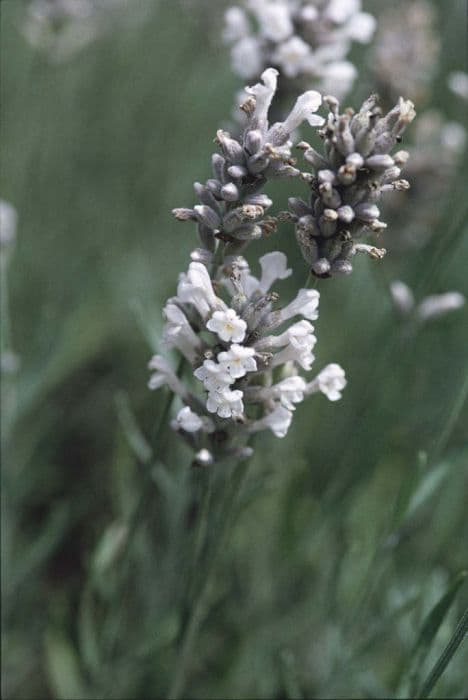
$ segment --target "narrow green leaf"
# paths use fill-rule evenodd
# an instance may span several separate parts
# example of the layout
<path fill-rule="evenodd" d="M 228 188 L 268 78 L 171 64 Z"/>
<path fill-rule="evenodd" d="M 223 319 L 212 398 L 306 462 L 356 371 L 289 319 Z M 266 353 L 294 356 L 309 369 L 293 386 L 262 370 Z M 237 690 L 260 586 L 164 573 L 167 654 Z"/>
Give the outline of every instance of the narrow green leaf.
<path fill-rule="evenodd" d="M 419 700 L 429 698 L 436 684 L 446 669 L 454 655 L 465 638 L 468 631 L 468 609 L 466 609 L 451 639 L 426 679 L 416 697 Z"/>
<path fill-rule="evenodd" d="M 152 352 L 158 353 L 161 334 L 161 322 L 159 318 L 150 317 L 150 313 L 145 309 L 141 300 L 137 299 L 133 299 L 130 303 L 130 307 L 142 335 L 147 342 Z"/>
<path fill-rule="evenodd" d="M 83 700 L 88 697 L 80 670 L 76 652 L 69 640 L 63 635 L 55 631 L 49 630 L 46 635 L 45 644 L 48 676 L 54 697 L 60 700 Z"/>
<path fill-rule="evenodd" d="M 279 657 L 281 664 L 282 678 L 285 697 L 291 700 L 301 700 L 304 696 L 299 685 L 297 675 L 297 666 L 295 657 L 292 651 L 284 649 L 286 650 L 281 651 Z"/>
<path fill-rule="evenodd" d="M 417 640 L 410 656 L 412 670 L 410 674 L 410 696 L 414 697 L 416 690 L 420 684 L 420 673 L 434 640 L 441 625 L 449 611 L 455 599 L 460 588 L 466 579 L 468 572 L 464 571 L 457 575 L 455 579 L 446 592 L 426 617 Z"/>
<path fill-rule="evenodd" d="M 439 464 L 424 476 L 410 499 L 406 513 L 406 518 L 411 517 L 418 510 L 427 503 L 440 487 L 444 480 L 447 476 L 453 466 L 451 461 L 447 460 Z"/>
<path fill-rule="evenodd" d="M 54 507 L 49 516 L 45 524 L 36 537 L 22 552 L 20 560 L 16 562 L 15 569 L 10 578 L 8 584 L 8 591 L 13 591 L 19 586 L 24 584 L 36 571 L 41 566 L 42 566 L 55 550 L 61 541 L 72 522 L 72 516 L 70 512 L 70 504 L 66 502 L 61 502 Z"/>
<path fill-rule="evenodd" d="M 97 672 L 101 663 L 101 658 L 95 606 L 93 599 L 93 594 L 90 585 L 86 585 L 81 598 L 78 619 L 78 629 L 80 653 L 87 670 L 94 675 Z"/>
<path fill-rule="evenodd" d="M 151 460 L 152 454 L 152 450 L 141 429 L 131 408 L 127 393 L 120 391 L 115 396 L 115 401 L 117 413 L 122 429 L 128 443 L 138 460 L 145 464 Z"/>
<path fill-rule="evenodd" d="M 422 479 L 423 472 L 427 467 L 427 452 L 419 452 L 416 466 L 407 471 L 402 481 L 397 497 L 394 509 L 392 530 L 397 528 L 406 516 L 409 506 L 415 494 Z"/>

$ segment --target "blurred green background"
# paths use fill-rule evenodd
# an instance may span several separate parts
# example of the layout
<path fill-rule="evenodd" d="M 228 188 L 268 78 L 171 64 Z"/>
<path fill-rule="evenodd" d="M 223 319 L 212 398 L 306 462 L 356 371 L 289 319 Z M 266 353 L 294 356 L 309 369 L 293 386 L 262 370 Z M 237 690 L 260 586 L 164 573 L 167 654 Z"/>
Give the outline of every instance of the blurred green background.
<path fill-rule="evenodd" d="M 161 327 L 161 309 L 196 244 L 195 232 L 171 218 L 172 207 L 192 205 L 192 181 L 207 179 L 214 132 L 229 117 L 238 80 L 230 73 L 228 53 L 218 40 L 222 3 L 152 1 L 142 21 L 125 21 L 65 62 L 55 63 L 27 43 L 20 32 L 26 5 L 20 0 L 1 1 L 1 197 L 13 203 L 19 214 L 17 241 L 9 269 L 12 345 L 20 360 L 19 372 L 3 381 L 3 698 L 109 698 L 164 697 L 180 668 L 180 633 L 191 607 L 190 585 L 205 573 L 193 568 L 190 512 L 206 477 L 190 467 L 190 454 L 168 435 L 149 452 L 138 431 L 150 439 L 163 411 L 163 395 L 147 391 L 147 364 Z M 186 663 L 186 697 L 407 697 L 411 663 L 424 678 L 451 637 L 468 599 L 466 584 L 460 588 L 426 654 L 415 648 L 424 619 L 467 566 L 468 437 L 467 432 L 468 314 L 467 307 L 411 334 L 395 313 L 387 287 L 393 279 L 404 279 L 419 297 L 455 289 L 467 294 L 468 243 L 466 154 L 445 195 L 423 203 L 436 229 L 427 246 L 414 250 L 393 249 L 380 265 L 360 258 L 351 277 L 321 282 L 321 316 L 317 324 L 317 368 L 335 360 L 345 368 L 349 382 L 342 401 L 332 405 L 322 396 L 300 405 L 286 440 L 260 435 L 237 517 L 217 564 L 194 651 Z M 466 42 L 466 3 L 454 0 L 436 5 L 442 50 L 430 103 L 451 119 L 464 121 L 463 105 L 445 87 L 448 72 L 465 68 Z M 307 272 L 286 225 L 273 238 L 250 247 L 251 264 L 268 248 L 285 250 L 295 274 L 281 289 L 286 299 L 304 280 Z M 435 689 L 436 697 L 467 697 L 467 649 L 461 648 Z M 355 52 L 363 77 L 347 101 L 355 107 L 373 86 L 365 51 Z M 395 236 L 420 201 L 411 193 L 402 194 Z M 305 191 L 297 182 L 274 187 L 276 211 L 286 207 L 287 196 Z M 380 0 L 371 6 L 377 16 L 386 4 Z M 134 514 L 143 493 L 145 505 Z"/>

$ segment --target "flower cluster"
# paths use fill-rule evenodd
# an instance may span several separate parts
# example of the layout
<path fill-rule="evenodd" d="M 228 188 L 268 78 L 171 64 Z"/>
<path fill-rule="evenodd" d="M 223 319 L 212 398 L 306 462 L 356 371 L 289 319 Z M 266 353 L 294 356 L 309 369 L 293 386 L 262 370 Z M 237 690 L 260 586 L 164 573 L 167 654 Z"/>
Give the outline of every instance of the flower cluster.
<path fill-rule="evenodd" d="M 31 0 L 27 6 L 26 16 L 22 29 L 24 36 L 31 45 L 45 52 L 53 61 L 61 61 L 66 60 L 85 47 L 110 31 L 122 18 L 129 19 L 141 19 L 150 5 L 142 1 L 135 3 L 131 3 L 127 0 Z M 132 13 L 127 12 L 132 5 Z"/>
<path fill-rule="evenodd" d="M 434 5 L 426 0 L 415 0 L 410 3 L 391 4 L 380 16 L 373 54 L 372 67 L 377 83 L 377 90 L 382 99 L 391 104 L 402 94 L 411 94 L 415 102 L 419 105 L 427 99 L 436 70 L 440 49 L 440 43 L 435 29 L 436 15 Z"/>
<path fill-rule="evenodd" d="M 164 310 L 165 319 L 164 344 L 182 354 L 192 367 L 196 390 L 192 391 L 175 373 L 168 362 L 160 355 L 153 356 L 149 366 L 153 373 L 148 384 L 152 390 L 166 384 L 185 403 L 172 425 L 193 445 L 197 434 L 197 448 L 206 449 L 207 439 L 211 450 L 216 451 L 220 434 L 229 446 L 240 437 L 269 428 L 277 437 L 284 437 L 291 423 L 295 405 L 311 394 L 322 391 L 331 401 L 338 400 L 346 383 L 344 372 L 338 364 L 330 364 L 309 383 L 299 374 L 300 370 L 310 370 L 314 360 L 313 349 L 316 342 L 312 321 L 318 318 L 319 293 L 315 290 L 300 289 L 295 299 L 281 308 L 274 309 L 279 296 L 270 290 L 276 281 L 286 278 L 292 273 L 282 252 L 270 252 L 259 259 L 262 272 L 260 279 L 252 275 L 245 259 L 240 257 L 216 269 L 216 279 L 210 279 L 206 251 L 195 250 L 187 273 L 180 275 L 176 296 L 168 300 Z"/>
<path fill-rule="evenodd" d="M 264 215 L 273 203 L 261 190 L 268 180 L 299 175 L 291 156 L 290 134 L 306 119 L 313 126 L 321 125 L 324 120 L 315 114 L 321 103 L 321 95 L 315 91 L 309 91 L 301 95 L 285 120 L 269 126 L 268 112 L 277 87 L 277 71 L 271 67 L 262 73 L 262 82 L 246 89 L 249 97 L 242 107 L 247 116 L 247 123 L 243 136 L 236 139 L 220 129 L 215 139 L 222 152 L 212 155 L 213 177 L 207 180 L 205 184 L 195 183 L 194 187 L 200 203 L 192 208 L 178 208 L 173 210 L 174 216 L 180 221 L 192 220 L 197 222 L 199 237 L 204 248 L 212 252 L 220 241 L 226 244 L 225 255 L 237 255 L 248 243 L 275 229 L 276 219 Z"/>
<path fill-rule="evenodd" d="M 241 77 L 250 79 L 259 75 L 266 66 L 276 66 L 288 79 L 297 80 L 306 85 L 314 84 L 320 91 L 343 95 L 349 91 L 356 76 L 356 68 L 346 58 L 353 41 L 366 43 L 371 39 L 375 26 L 375 19 L 369 14 L 361 11 L 361 0 L 315 0 L 306 2 L 302 0 L 244 0 L 243 6 L 232 6 L 226 11 L 224 38 L 231 46 L 231 58 L 233 71 Z"/>
<path fill-rule="evenodd" d="M 304 157 L 313 166 L 314 175 L 304 173 L 303 177 L 310 183 L 311 193 L 309 203 L 295 197 L 289 200 L 290 212 L 282 216 L 295 222 L 296 237 L 304 258 L 317 277 L 329 277 L 334 274 L 349 274 L 352 270 L 351 258 L 358 252 L 364 252 L 377 259 L 383 257 L 385 250 L 354 241 L 369 230 L 380 234 L 387 226 L 381 219 L 377 203 L 383 192 L 408 189 L 410 183 L 400 178 L 401 170 L 410 155 L 403 149 L 391 156 L 390 152 L 401 139 L 401 135 L 415 116 L 414 105 L 401 97 L 398 104 L 383 117 L 376 96 L 372 95 L 356 114 L 350 108 L 340 114 L 338 99 L 329 96 L 324 99 L 330 110 L 325 126 L 319 132 L 324 141 L 324 155 L 319 153 L 304 141 L 298 146 L 304 150 Z"/>

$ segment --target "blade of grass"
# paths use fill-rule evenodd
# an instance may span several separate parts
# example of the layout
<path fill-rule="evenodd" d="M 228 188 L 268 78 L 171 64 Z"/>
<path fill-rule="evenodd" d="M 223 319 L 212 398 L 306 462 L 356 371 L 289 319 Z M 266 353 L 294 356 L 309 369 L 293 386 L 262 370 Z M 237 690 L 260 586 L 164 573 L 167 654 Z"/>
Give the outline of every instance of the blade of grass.
<path fill-rule="evenodd" d="M 416 696 L 417 700 L 429 698 L 435 686 L 445 671 L 459 647 L 464 640 L 468 630 L 468 607 L 464 613 L 451 639 L 429 674 Z"/>
<path fill-rule="evenodd" d="M 437 439 L 432 452 L 432 460 L 437 460 L 444 450 L 452 433 L 458 419 L 462 411 L 468 396 L 468 371 L 457 395 L 456 399 L 453 404 L 444 426 Z"/>
<path fill-rule="evenodd" d="M 420 685 L 421 670 L 433 644 L 435 638 L 442 624 L 453 604 L 461 587 L 466 579 L 468 572 L 464 571 L 459 573 L 451 584 L 446 592 L 428 614 L 424 622 L 411 654 L 409 668 L 410 696 L 414 697 L 417 689 Z"/>
<path fill-rule="evenodd" d="M 121 391 L 115 395 L 115 401 L 118 418 L 124 434 L 128 443 L 138 460 L 146 464 L 152 459 L 152 450 L 141 429 L 131 408 L 128 396 L 125 392 Z"/>
<path fill-rule="evenodd" d="M 304 696 L 300 688 L 297 676 L 298 676 L 297 665 L 295 657 L 292 651 L 285 649 L 279 653 L 279 659 L 281 666 L 281 672 L 285 697 L 289 700 L 301 700 Z"/>

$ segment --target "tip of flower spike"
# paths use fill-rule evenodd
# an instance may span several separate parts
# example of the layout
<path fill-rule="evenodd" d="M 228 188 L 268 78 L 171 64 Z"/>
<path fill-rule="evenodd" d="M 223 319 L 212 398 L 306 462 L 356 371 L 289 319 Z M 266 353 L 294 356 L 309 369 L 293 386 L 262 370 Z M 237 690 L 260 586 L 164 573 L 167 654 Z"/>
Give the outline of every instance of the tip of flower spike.
<path fill-rule="evenodd" d="M 276 86 L 277 77 L 279 76 L 279 71 L 272 67 L 268 67 L 270 68 L 265 69 L 261 75 L 262 81 L 269 87 Z"/>
<path fill-rule="evenodd" d="M 312 273 L 317 277 L 322 278 L 328 278 L 330 275 L 330 270 L 331 266 L 329 261 L 325 258 L 321 258 L 314 263 L 311 269 Z"/>
<path fill-rule="evenodd" d="M 335 97 L 332 95 L 326 95 L 323 97 L 323 101 L 327 104 L 329 108 L 332 113 L 337 113 L 339 108 L 339 100 Z"/>
<path fill-rule="evenodd" d="M 416 116 L 416 112 L 414 103 L 410 100 L 404 98 L 400 96 L 399 100 L 400 118 L 403 118 L 409 124 Z"/>
<path fill-rule="evenodd" d="M 196 217 L 192 209 L 184 208 L 174 208 L 172 211 L 173 216 L 178 220 L 181 221 L 196 220 Z"/>
<path fill-rule="evenodd" d="M 250 95 L 257 97 L 268 92 L 272 94 L 276 91 L 277 82 L 277 78 L 279 74 L 278 70 L 270 67 L 263 71 L 261 75 L 261 79 L 263 84 L 259 82 L 252 86 L 246 86 L 245 91 Z"/>
<path fill-rule="evenodd" d="M 195 458 L 192 464 L 193 467 L 206 467 L 212 465 L 214 462 L 214 458 L 211 452 L 205 448 L 199 451 L 195 456 Z"/>

